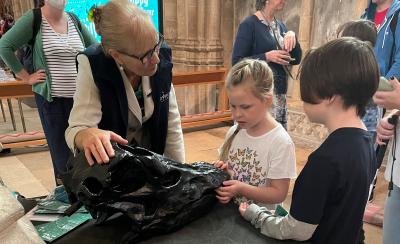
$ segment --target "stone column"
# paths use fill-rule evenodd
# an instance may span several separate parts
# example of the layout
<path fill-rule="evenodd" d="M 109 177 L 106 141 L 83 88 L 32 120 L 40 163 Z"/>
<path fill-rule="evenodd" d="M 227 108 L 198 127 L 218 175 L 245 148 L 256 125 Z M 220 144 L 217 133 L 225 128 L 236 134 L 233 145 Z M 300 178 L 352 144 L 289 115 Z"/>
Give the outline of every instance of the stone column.
<path fill-rule="evenodd" d="M 174 72 L 217 69 L 224 66 L 223 47 L 221 43 L 221 0 L 169 0 L 164 3 L 166 15 L 165 16 L 166 23 L 165 36 L 173 51 Z M 177 98 L 181 114 L 190 114 L 211 111 L 215 110 L 216 102 L 216 89 L 214 85 L 204 85 L 206 86 L 188 87 L 177 89 Z M 167 26 L 173 24 L 175 28 Z"/>
<path fill-rule="evenodd" d="M 28 10 L 33 8 L 34 6 L 34 1 L 32 0 L 12 0 L 14 16 L 14 19 L 17 19 L 21 16 Z"/>
<path fill-rule="evenodd" d="M 354 13 L 354 19 L 356 19 L 360 17 L 364 12 L 368 5 L 369 1 L 370 0 L 360 0 L 356 3 L 356 7 Z"/>
<path fill-rule="evenodd" d="M 299 26 L 298 39 L 302 48 L 303 52 L 303 56 L 310 47 L 311 33 L 313 20 L 314 0 L 303 0 L 301 6 L 300 24 Z M 291 85 L 290 93 L 289 94 L 292 100 L 300 100 L 300 89 L 298 81 L 294 81 Z M 299 66 L 296 66 L 292 71 L 293 75 L 297 75 Z"/>
<path fill-rule="evenodd" d="M 195 70 L 214 69 L 219 67 L 223 67 L 223 47 L 221 43 L 221 0 L 177 0 L 176 5 L 177 19 L 176 23 L 177 31 L 176 39 L 171 46 L 174 48 L 174 62 L 176 70 Z"/>

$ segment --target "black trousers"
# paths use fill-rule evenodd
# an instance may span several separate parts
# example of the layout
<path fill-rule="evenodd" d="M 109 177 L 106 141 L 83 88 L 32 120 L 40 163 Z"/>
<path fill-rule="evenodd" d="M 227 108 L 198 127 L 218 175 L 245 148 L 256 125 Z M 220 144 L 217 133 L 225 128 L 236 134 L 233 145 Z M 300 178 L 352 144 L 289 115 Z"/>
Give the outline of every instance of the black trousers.
<path fill-rule="evenodd" d="M 50 152 L 52 160 L 54 171 L 55 177 L 59 178 L 59 173 L 65 171 L 66 165 L 68 159 L 72 154 L 66 143 L 64 134 L 68 124 L 69 115 L 73 105 L 73 98 L 53 98 L 53 102 L 49 102 L 44 98 L 42 96 L 35 93 L 35 97 L 41 122 L 46 138 Z"/>

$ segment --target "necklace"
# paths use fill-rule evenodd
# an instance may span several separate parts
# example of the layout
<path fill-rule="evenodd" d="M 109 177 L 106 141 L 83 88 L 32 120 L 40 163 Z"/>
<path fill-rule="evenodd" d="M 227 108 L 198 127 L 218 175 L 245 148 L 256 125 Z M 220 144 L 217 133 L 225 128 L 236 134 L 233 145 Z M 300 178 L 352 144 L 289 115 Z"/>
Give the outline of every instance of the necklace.
<path fill-rule="evenodd" d="M 263 11 L 259 11 L 263 18 L 264 22 L 268 24 L 268 26 L 272 27 L 272 25 L 276 26 L 276 21 L 275 16 L 273 16 L 273 20 L 272 21 L 268 21 Z"/>

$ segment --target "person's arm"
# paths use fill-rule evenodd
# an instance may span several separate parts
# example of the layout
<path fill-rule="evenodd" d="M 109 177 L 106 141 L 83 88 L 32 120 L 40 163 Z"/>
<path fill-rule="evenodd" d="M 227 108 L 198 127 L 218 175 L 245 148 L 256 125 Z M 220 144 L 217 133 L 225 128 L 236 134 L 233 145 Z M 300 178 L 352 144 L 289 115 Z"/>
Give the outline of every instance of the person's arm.
<path fill-rule="evenodd" d="M 169 96 L 169 105 L 168 126 L 168 130 L 167 135 L 164 155 L 179 162 L 185 162 L 185 150 L 184 146 L 183 135 L 181 125 L 181 120 L 179 111 L 176 99 L 175 91 L 173 85 L 171 85 L 171 90 Z"/>
<path fill-rule="evenodd" d="M 239 194 L 249 199 L 259 202 L 270 204 L 274 204 L 283 202 L 287 195 L 289 189 L 290 179 L 296 177 L 296 166 L 295 147 L 292 141 L 288 138 L 282 137 L 282 139 L 278 141 L 274 141 L 275 147 L 273 151 L 271 151 L 271 157 L 267 159 L 270 167 L 266 176 L 266 178 L 270 179 L 270 185 L 266 187 L 261 186 L 257 187 L 247 184 L 243 185 L 239 192 Z"/>
<path fill-rule="evenodd" d="M 15 51 L 20 48 L 24 45 L 28 43 L 32 38 L 33 32 L 32 27 L 33 17 L 33 13 L 34 12 L 30 11 L 25 14 L 15 23 L 14 27 L 4 34 L 0 40 L 0 55 L 2 59 L 6 64 L 13 72 L 17 74 L 24 70 L 22 65 L 16 56 Z"/>
<path fill-rule="evenodd" d="M 240 212 L 245 218 L 253 223 L 256 227 L 261 228 L 264 234 L 277 239 L 287 239 L 306 240 L 310 238 L 321 221 L 325 214 L 327 201 L 330 194 L 333 194 L 335 187 L 340 181 L 340 177 L 335 169 L 335 164 L 330 162 L 329 159 L 321 155 L 311 154 L 306 165 L 295 182 L 290 210 L 290 214 L 284 217 L 271 216 L 268 212 L 262 211 L 256 206 L 246 209 L 246 204 L 241 204 Z"/>
<path fill-rule="evenodd" d="M 40 82 L 44 82 L 46 76 L 44 70 L 39 70 L 32 74 L 29 74 L 24 68 L 15 53 L 19 48 L 28 43 L 33 37 L 32 27 L 33 19 L 33 12 L 29 11 L 20 18 L 15 24 L 0 40 L 0 57 L 13 72 L 20 78 L 32 85 Z"/>
<path fill-rule="evenodd" d="M 393 88 L 393 91 L 378 91 L 374 94 L 373 99 L 374 102 L 379 106 L 388 109 L 400 109 L 400 84 L 399 79 L 395 78 L 393 79 L 389 79 L 389 81 Z"/>
<path fill-rule="evenodd" d="M 294 48 L 290 53 L 290 55 L 294 60 L 289 62 L 292 65 L 296 65 L 300 64 L 302 56 L 302 50 L 299 42 L 297 36 L 296 38 L 296 44 Z"/>
<path fill-rule="evenodd" d="M 400 33 L 400 19 L 398 19 L 395 32 L 397 35 L 394 39 L 395 39 L 394 47 L 393 62 L 390 68 L 385 76 L 388 80 L 393 76 L 397 78 L 398 79 L 400 79 L 400 39 L 398 33 Z M 399 14 L 400 16 L 400 13 L 398 13 Z"/>
<path fill-rule="evenodd" d="M 272 179 L 269 186 L 254 186 L 247 184 L 243 182 L 236 181 L 238 185 L 237 195 L 243 196 L 254 201 L 259 202 L 270 204 L 282 203 L 285 199 L 289 190 L 290 179 Z M 225 187 L 229 187 L 231 183 L 234 184 L 235 180 L 230 180 L 223 183 Z"/>
<path fill-rule="evenodd" d="M 81 54 L 77 56 L 78 66 L 78 72 L 76 80 L 77 85 L 75 94 L 73 107 L 70 113 L 69 121 L 69 127 L 66 129 L 65 136 L 67 144 L 71 150 L 75 153 L 79 150 L 84 152 L 89 164 L 93 165 L 95 161 L 98 163 L 107 163 L 114 154 L 110 141 L 115 141 L 121 144 L 127 144 L 128 142 L 120 136 L 111 131 L 109 131 L 98 129 L 98 125 L 100 122 L 102 117 L 100 97 L 98 89 L 94 82 L 90 64 L 86 56 Z"/>
<path fill-rule="evenodd" d="M 240 61 L 241 59 L 246 58 L 251 58 L 255 59 L 266 60 L 266 57 L 264 51 L 263 53 L 255 54 L 251 54 L 252 47 L 254 44 L 254 35 L 255 37 L 254 29 L 254 25 L 253 25 L 249 22 L 242 22 L 239 26 L 234 44 L 232 55 L 232 65 L 233 65 Z"/>
<path fill-rule="evenodd" d="M 286 27 L 283 23 L 284 22 L 279 22 L 279 23 L 281 27 L 282 33 L 285 33 L 283 37 L 284 37 L 284 41 L 286 46 L 292 46 L 287 43 L 295 42 L 294 43 L 294 47 L 289 49 L 290 57 L 294 59 L 295 60 L 291 60 L 290 63 L 292 65 L 296 65 L 300 64 L 302 56 L 302 50 L 297 36 L 294 31 L 288 31 Z"/>
<path fill-rule="evenodd" d="M 399 115 L 400 111 L 400 84 L 397 78 L 393 78 L 395 79 L 389 81 L 394 89 L 393 91 L 379 91 L 374 94 L 373 99 L 376 104 L 381 107 L 389 109 L 392 109 L 389 114 L 379 121 L 376 129 L 377 135 L 376 142 L 381 145 L 384 144 L 393 137 L 394 133 L 395 126 L 389 123 L 388 119 L 394 115 Z"/>
<path fill-rule="evenodd" d="M 223 203 L 229 202 L 231 198 L 237 195 L 243 196 L 251 200 L 262 203 L 270 204 L 274 204 L 283 202 L 287 195 L 291 178 L 296 177 L 296 169 L 295 148 L 293 142 L 285 136 L 283 136 L 277 140 L 272 142 L 275 146 L 274 150 L 270 152 L 270 157 L 264 159 L 264 163 L 268 163 L 269 166 L 268 173 L 265 177 L 269 179 L 271 185 L 265 186 L 254 186 L 235 180 L 231 180 L 223 182 L 223 186 L 217 190 L 219 200 Z"/>
<path fill-rule="evenodd" d="M 301 241 L 309 240 L 312 236 L 316 229 L 318 225 L 312 224 L 296 220 L 294 217 L 289 214 L 283 217 L 281 216 L 275 216 L 270 213 L 266 208 L 260 207 L 254 204 L 249 205 L 248 208 L 246 204 L 241 204 L 239 210 L 245 219 L 252 223 L 256 228 L 259 228 L 261 233 L 265 235 L 276 239 L 283 240 L 289 239 Z"/>
<path fill-rule="evenodd" d="M 70 113 L 69 122 L 68 120 L 69 126 L 65 133 L 66 142 L 70 149 L 74 152 L 82 149 L 81 145 L 76 145 L 75 140 L 76 135 L 83 129 L 92 128 L 97 128 L 98 124 L 101 120 L 102 115 L 100 98 L 98 89 L 94 82 L 90 64 L 88 58 L 84 55 L 81 54 L 77 56 L 78 67 L 78 71 L 76 79 L 76 90 L 74 96 L 74 102 L 73 107 Z"/>
<path fill-rule="evenodd" d="M 376 130 L 377 135 L 376 138 L 376 142 L 377 144 L 382 145 L 387 144 L 389 140 L 391 140 L 395 133 L 395 127 L 394 125 L 389 123 L 389 118 L 393 116 L 394 115 L 399 115 L 400 110 L 394 109 L 390 112 L 390 113 L 379 121 Z"/>

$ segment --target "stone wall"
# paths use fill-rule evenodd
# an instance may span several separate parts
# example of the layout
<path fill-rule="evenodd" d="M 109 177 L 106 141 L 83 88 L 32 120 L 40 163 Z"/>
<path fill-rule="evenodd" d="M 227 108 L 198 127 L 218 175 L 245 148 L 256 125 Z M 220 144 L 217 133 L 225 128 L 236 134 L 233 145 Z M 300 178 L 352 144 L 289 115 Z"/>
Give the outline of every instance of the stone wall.
<path fill-rule="evenodd" d="M 314 7 L 314 16 L 312 24 L 312 34 L 311 41 L 312 47 L 317 47 L 326 42 L 335 38 L 336 38 L 336 31 L 339 26 L 347 21 L 359 18 L 363 11 L 367 5 L 367 0 L 348 0 L 344 1 L 340 0 L 332 0 L 328 1 L 320 0 L 315 0 Z"/>

